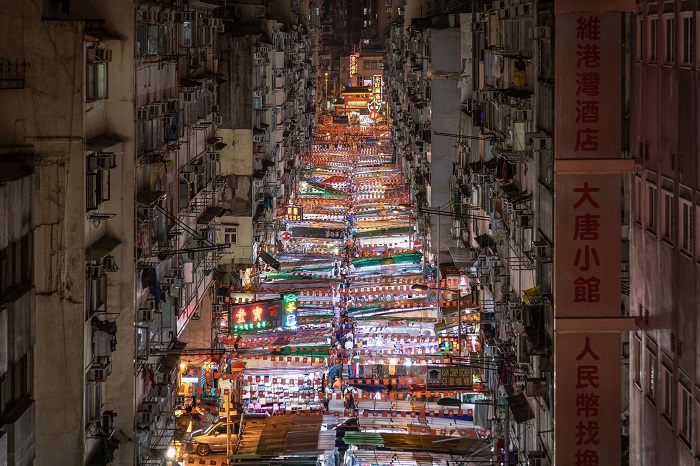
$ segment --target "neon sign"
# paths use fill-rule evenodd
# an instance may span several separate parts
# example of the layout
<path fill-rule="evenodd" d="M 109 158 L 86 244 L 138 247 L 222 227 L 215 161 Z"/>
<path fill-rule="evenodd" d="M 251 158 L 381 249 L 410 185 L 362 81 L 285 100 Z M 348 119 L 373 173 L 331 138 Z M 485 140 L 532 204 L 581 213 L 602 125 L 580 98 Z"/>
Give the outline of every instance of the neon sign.
<path fill-rule="evenodd" d="M 263 301 L 242 305 L 238 305 L 231 308 L 230 320 L 232 333 L 236 334 L 252 332 L 261 330 L 272 329 L 281 326 L 286 329 L 292 329 L 297 327 L 297 303 L 298 297 L 297 293 L 287 293 L 282 295 L 281 299 L 273 301 Z"/>
<path fill-rule="evenodd" d="M 357 60 L 359 55 L 357 54 L 351 54 L 350 57 L 350 76 L 356 75 L 357 71 Z"/>
<path fill-rule="evenodd" d="M 298 297 L 297 293 L 288 293 L 282 295 L 282 306 L 283 308 L 282 327 L 286 329 L 296 328 L 298 322 L 297 319 L 297 303 Z"/>
<path fill-rule="evenodd" d="M 287 221 L 303 221 L 303 208 L 299 206 L 290 205 L 285 207 L 284 216 Z"/>

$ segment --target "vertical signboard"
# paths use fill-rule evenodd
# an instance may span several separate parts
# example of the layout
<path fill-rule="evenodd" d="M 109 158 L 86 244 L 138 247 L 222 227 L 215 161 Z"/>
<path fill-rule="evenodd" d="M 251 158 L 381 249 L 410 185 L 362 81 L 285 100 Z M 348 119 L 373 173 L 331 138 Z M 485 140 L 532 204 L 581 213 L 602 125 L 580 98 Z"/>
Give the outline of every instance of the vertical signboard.
<path fill-rule="evenodd" d="M 621 13 L 611 12 L 607 13 L 569 13 L 557 15 L 556 22 L 555 54 L 557 62 L 555 73 L 555 114 L 556 118 L 555 143 L 555 158 L 590 158 L 619 157 L 621 142 L 621 87 L 620 83 L 621 69 Z"/>
<path fill-rule="evenodd" d="M 619 465 L 621 461 L 620 409 L 620 367 L 619 358 L 620 338 L 619 333 L 568 333 L 555 336 L 556 391 L 555 396 L 555 465 L 602 465 L 610 466 Z"/>
<path fill-rule="evenodd" d="M 555 267 L 556 317 L 591 317 L 620 316 L 621 280 L 620 274 L 621 260 L 620 242 L 621 238 L 621 174 L 561 174 L 557 176 L 555 206 L 556 216 L 555 241 Z"/>
<path fill-rule="evenodd" d="M 554 141 L 555 169 L 554 329 L 555 361 L 554 428 L 555 452 L 554 465 L 621 465 L 620 388 L 620 332 L 613 319 L 620 316 L 621 290 L 621 227 L 622 175 L 608 159 L 620 158 L 622 134 L 622 12 L 631 3 L 627 0 L 597 1 L 555 0 L 555 128 Z"/>

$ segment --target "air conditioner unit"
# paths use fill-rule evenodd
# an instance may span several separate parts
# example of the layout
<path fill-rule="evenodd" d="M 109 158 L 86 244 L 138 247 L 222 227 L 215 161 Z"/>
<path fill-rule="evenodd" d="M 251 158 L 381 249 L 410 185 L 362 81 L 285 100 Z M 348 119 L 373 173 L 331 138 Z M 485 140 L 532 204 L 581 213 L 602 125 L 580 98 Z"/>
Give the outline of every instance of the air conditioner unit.
<path fill-rule="evenodd" d="M 206 20 L 205 25 L 211 27 L 215 29 L 219 29 L 219 30 L 223 29 L 223 20 L 220 18 L 206 18 Z"/>
<path fill-rule="evenodd" d="M 95 48 L 94 51 L 94 61 L 99 62 L 106 62 L 108 63 L 112 61 L 112 50 L 110 49 L 103 49 Z"/>
<path fill-rule="evenodd" d="M 533 113 L 534 113 L 532 109 L 518 109 L 515 113 L 515 120 L 518 121 L 532 121 L 533 117 Z"/>
<path fill-rule="evenodd" d="M 547 458 L 544 451 L 530 451 L 527 453 L 528 459 L 528 466 L 550 466 L 551 464 Z"/>
<path fill-rule="evenodd" d="M 184 108 L 184 103 L 182 99 L 172 99 L 167 102 L 169 112 L 176 112 Z"/>
<path fill-rule="evenodd" d="M 220 152 L 209 152 L 208 155 L 208 160 L 211 162 L 220 162 L 220 156 L 221 158 Z"/>
<path fill-rule="evenodd" d="M 158 14 L 155 10 L 141 10 L 140 13 L 140 21 L 146 23 L 153 23 L 157 22 L 157 18 Z"/>
<path fill-rule="evenodd" d="M 161 21 L 166 22 L 172 23 L 177 22 L 177 12 L 164 11 L 162 12 L 161 13 Z"/>
<path fill-rule="evenodd" d="M 142 217 L 147 220 L 151 220 L 155 219 L 156 215 L 156 209 L 153 207 L 139 207 L 137 212 L 139 217 Z"/>
<path fill-rule="evenodd" d="M 152 308 L 143 308 L 139 309 L 139 320 L 142 322 L 153 322 L 155 318 L 155 310 Z"/>
<path fill-rule="evenodd" d="M 526 145 L 533 151 L 538 151 L 548 149 L 550 146 L 551 139 L 545 133 L 539 132 L 533 133 L 525 133 L 525 137 Z"/>
<path fill-rule="evenodd" d="M 114 423 L 114 419 L 117 415 L 115 411 L 109 410 L 103 412 L 101 416 L 100 423 L 100 433 L 102 438 L 111 438 L 115 431 Z"/>
<path fill-rule="evenodd" d="M 111 364 L 94 364 L 90 367 L 88 377 L 90 381 L 99 382 L 105 382 L 110 374 L 111 372 Z"/>
<path fill-rule="evenodd" d="M 93 154 L 88 157 L 88 170 L 108 170 L 116 167 L 116 157 L 115 153 L 107 152 L 98 152 Z"/>
<path fill-rule="evenodd" d="M 165 105 L 164 105 L 160 103 L 152 103 L 147 106 L 152 117 L 158 117 L 162 116 L 164 112 L 167 108 L 167 104 Z"/>
<path fill-rule="evenodd" d="M 531 250 L 532 254 L 535 258 L 541 258 L 546 257 L 548 248 L 548 243 L 545 241 L 533 241 Z"/>
<path fill-rule="evenodd" d="M 192 22 L 196 20 L 196 12 L 192 11 L 184 11 L 180 13 L 180 16 L 181 22 Z"/>
<path fill-rule="evenodd" d="M 137 109 L 137 119 L 141 121 L 147 120 L 150 119 L 150 115 L 149 108 L 147 107 L 141 107 Z"/>
<path fill-rule="evenodd" d="M 181 172 L 180 175 L 183 180 L 187 183 L 192 183 L 196 182 L 196 178 L 197 174 L 193 172 Z"/>
<path fill-rule="evenodd" d="M 169 286 L 174 285 L 175 281 L 175 277 L 173 276 L 166 276 L 161 280 L 161 284 L 162 283 Z"/>

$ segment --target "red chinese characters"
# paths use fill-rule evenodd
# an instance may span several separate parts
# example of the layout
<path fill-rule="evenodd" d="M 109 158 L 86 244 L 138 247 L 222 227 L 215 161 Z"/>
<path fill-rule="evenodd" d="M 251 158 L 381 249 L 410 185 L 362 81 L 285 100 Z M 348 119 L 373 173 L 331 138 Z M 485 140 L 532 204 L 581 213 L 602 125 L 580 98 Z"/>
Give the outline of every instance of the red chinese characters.
<path fill-rule="evenodd" d="M 595 152 L 599 149 L 600 127 L 600 100 L 598 99 L 600 92 L 601 43 L 601 17 L 596 15 L 581 15 L 576 20 L 576 103 L 575 114 L 576 136 L 574 146 L 574 152 Z"/>
<path fill-rule="evenodd" d="M 600 404 L 600 378 L 598 362 L 600 358 L 593 349 L 589 337 L 585 337 L 584 347 L 576 357 L 576 391 L 575 398 L 577 419 L 574 428 L 575 444 L 577 448 L 574 454 L 574 466 L 600 466 L 599 453 L 596 447 L 600 444 L 601 419 Z"/>
<path fill-rule="evenodd" d="M 600 279 L 593 274 L 597 268 L 602 264 L 596 248 L 599 238 L 600 216 L 597 212 L 600 208 L 600 203 L 593 197 L 600 192 L 599 188 L 590 186 L 588 182 L 584 182 L 582 186 L 573 188 L 573 192 L 577 195 L 577 200 L 572 206 L 575 213 L 574 220 L 574 232 L 572 240 L 576 248 L 576 252 L 573 265 L 580 272 L 590 273 L 590 275 L 581 273 L 573 280 L 574 292 L 574 302 L 593 303 L 600 302 Z"/>

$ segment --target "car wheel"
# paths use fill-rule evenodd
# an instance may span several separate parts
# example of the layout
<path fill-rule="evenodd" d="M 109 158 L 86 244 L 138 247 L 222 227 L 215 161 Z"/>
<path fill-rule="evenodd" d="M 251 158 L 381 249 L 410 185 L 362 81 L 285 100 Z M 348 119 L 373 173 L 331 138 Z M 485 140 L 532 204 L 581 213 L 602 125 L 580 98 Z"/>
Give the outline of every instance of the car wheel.
<path fill-rule="evenodd" d="M 200 456 L 206 456 L 210 454 L 211 450 L 209 446 L 205 444 L 199 444 L 196 449 L 197 454 Z"/>

